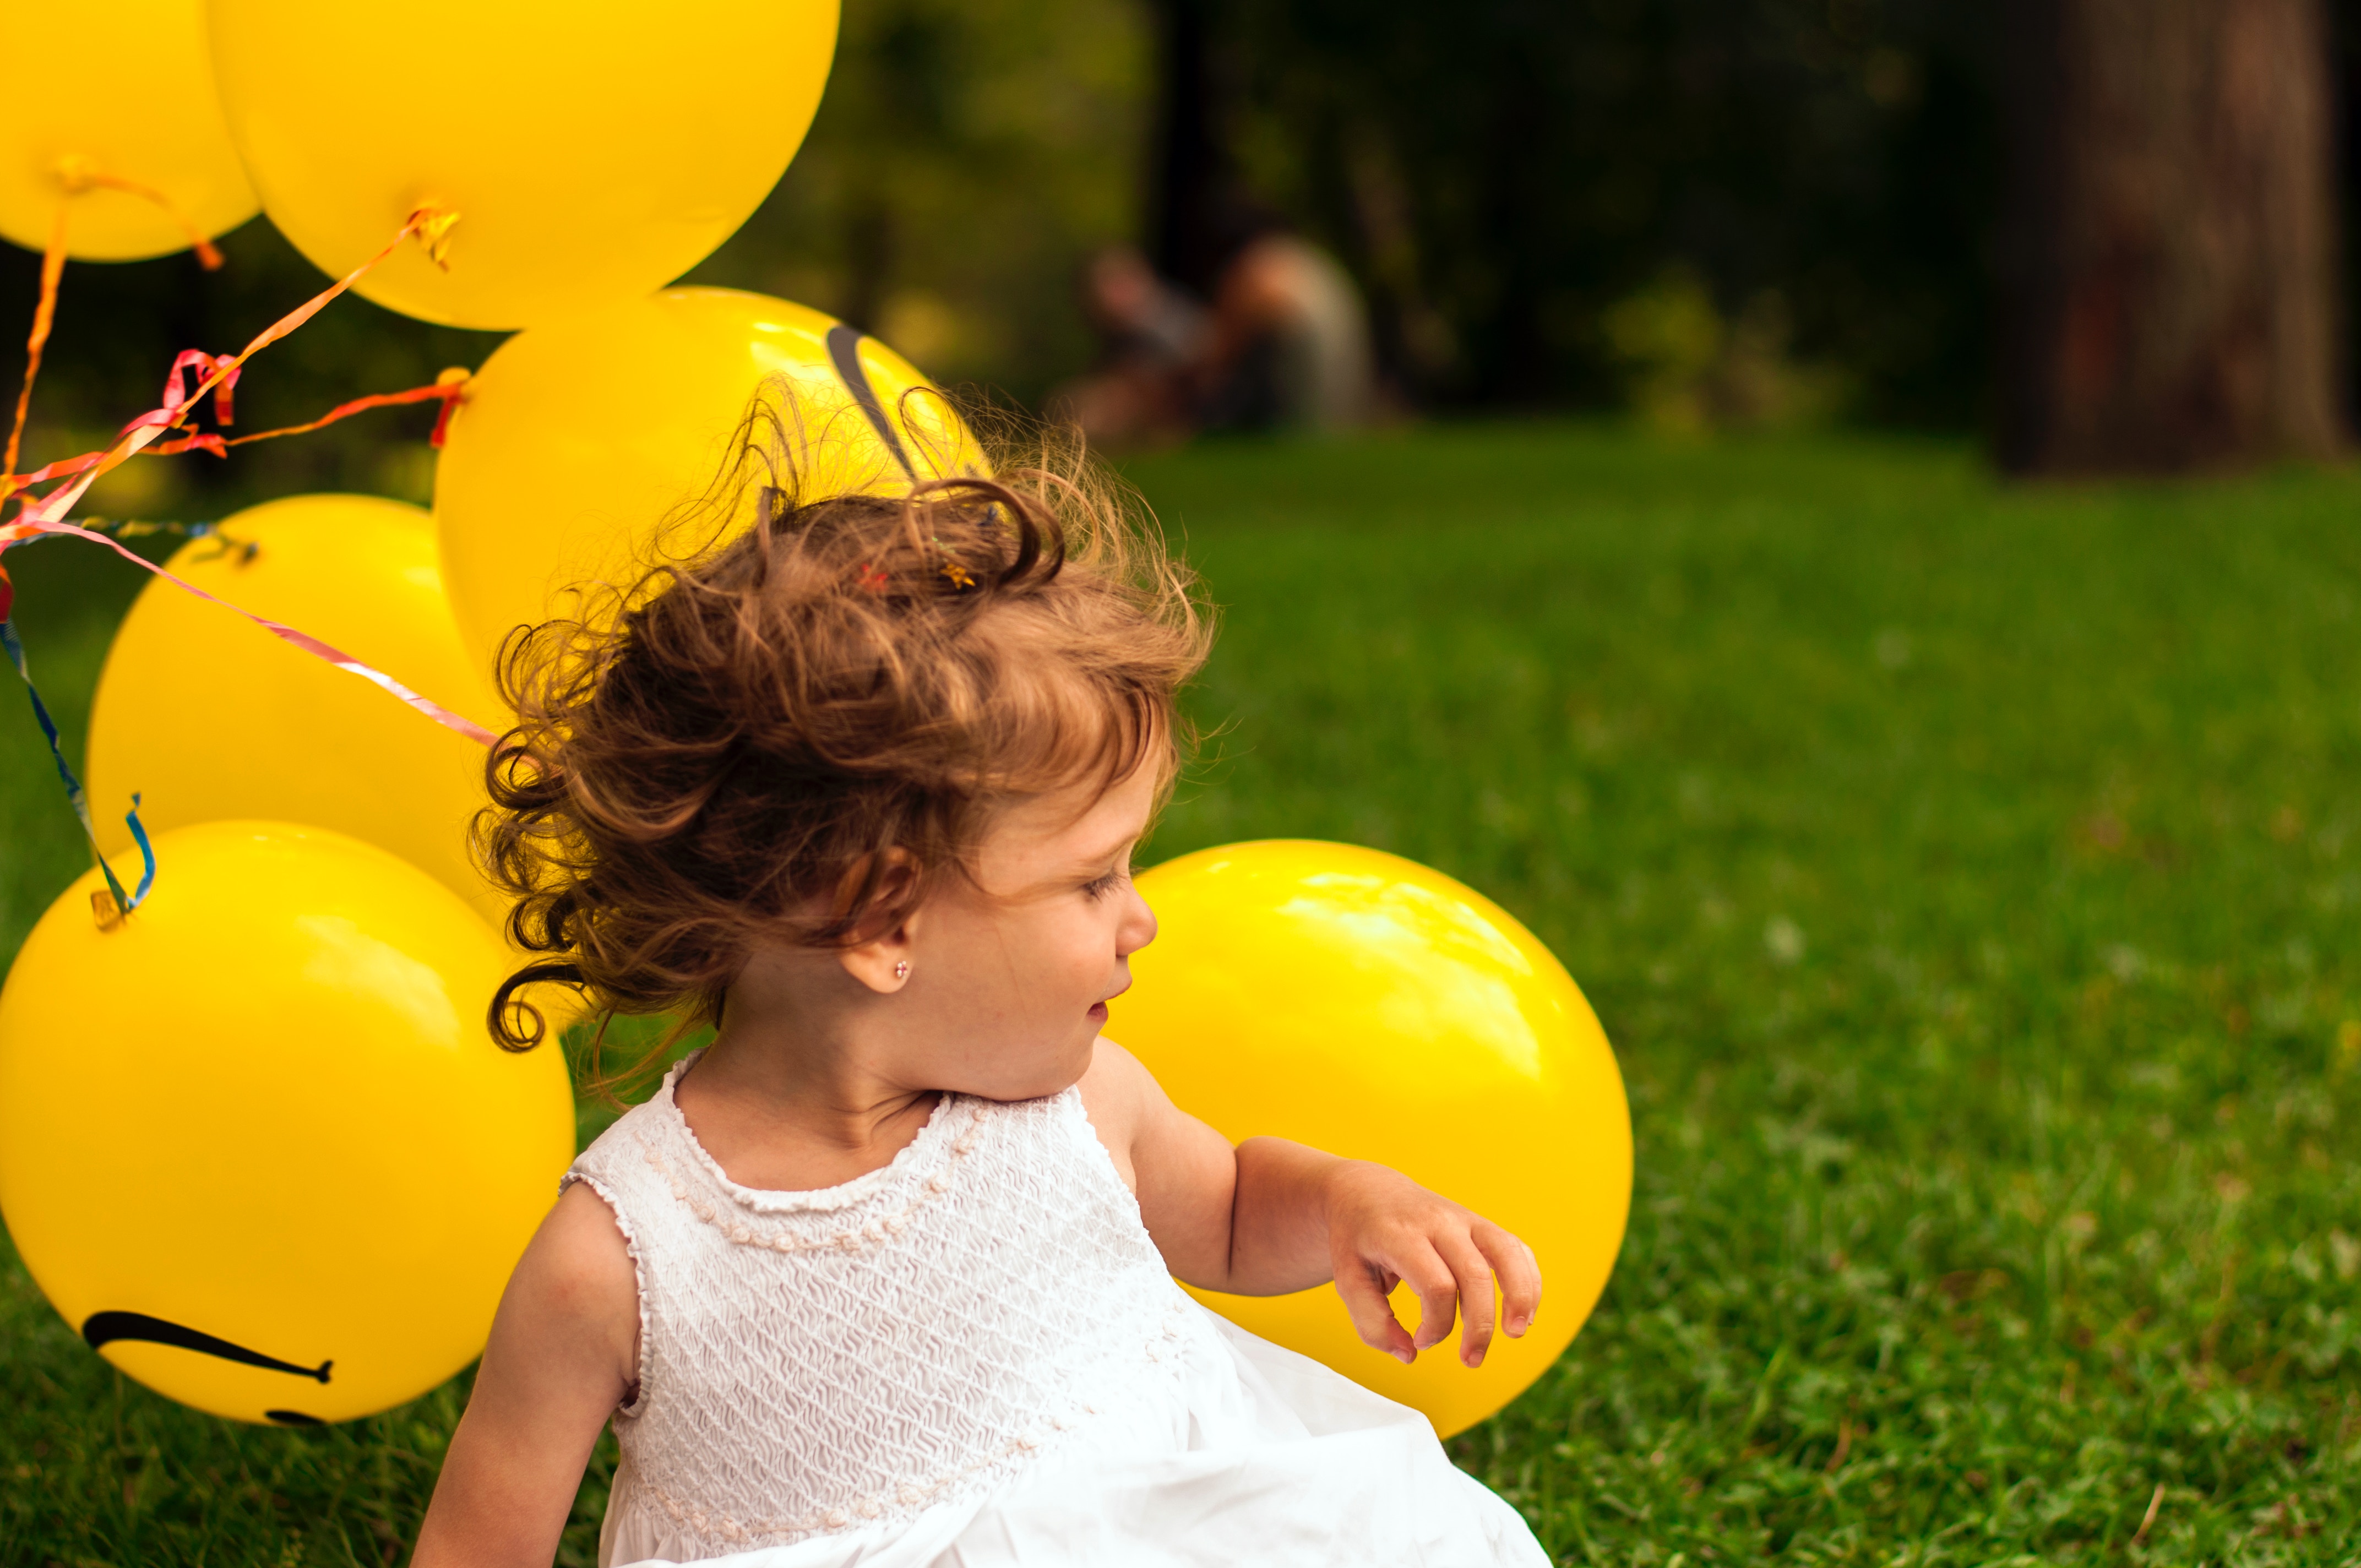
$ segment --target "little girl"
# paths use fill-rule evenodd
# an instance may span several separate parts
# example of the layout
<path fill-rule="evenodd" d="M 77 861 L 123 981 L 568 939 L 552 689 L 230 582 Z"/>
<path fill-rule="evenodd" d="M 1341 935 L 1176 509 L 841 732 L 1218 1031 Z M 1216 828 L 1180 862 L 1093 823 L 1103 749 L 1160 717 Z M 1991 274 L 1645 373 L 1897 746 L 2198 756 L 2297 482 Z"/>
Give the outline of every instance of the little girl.
<path fill-rule="evenodd" d="M 1541 1296 L 1534 1257 L 1513 1235 L 1389 1169 L 1265 1136 L 1235 1146 L 1168 1101 L 1146 1069 L 1099 1032 L 1157 922 L 1130 883 L 1131 857 L 1169 787 L 1183 738 L 1174 696 L 1204 658 L 1211 630 L 1152 531 L 1086 485 L 1039 471 L 928 487 L 912 501 L 843 497 L 797 507 L 766 487 L 752 530 L 696 566 L 659 573 L 610 636 L 555 622 L 516 646 L 507 674 L 522 719 L 498 753 L 487 858 L 518 899 L 511 934 L 544 955 L 503 987 L 493 1026 L 516 1049 L 544 1032 L 521 988 L 561 979 L 609 1012 L 687 1011 L 719 1031 L 582 1155 L 511 1279 L 422 1531 L 416 1568 L 550 1563 L 599 1428 L 612 1420 L 622 1455 L 600 1535 L 600 1564 L 728 1559 L 747 1568 L 982 1568 L 987 1564 L 1545 1564 L 1520 1516 L 1450 1463 L 1424 1419 L 1204 1310 L 1174 1280 L 1248 1295 L 1299 1291 L 1333 1278 L 1362 1338 L 1408 1362 L 1463 1323 L 1461 1359 L 1479 1365 L 1495 1328 L 1522 1335 Z M 1398 1281 L 1421 1297 L 1415 1336 L 1389 1310 Z"/>

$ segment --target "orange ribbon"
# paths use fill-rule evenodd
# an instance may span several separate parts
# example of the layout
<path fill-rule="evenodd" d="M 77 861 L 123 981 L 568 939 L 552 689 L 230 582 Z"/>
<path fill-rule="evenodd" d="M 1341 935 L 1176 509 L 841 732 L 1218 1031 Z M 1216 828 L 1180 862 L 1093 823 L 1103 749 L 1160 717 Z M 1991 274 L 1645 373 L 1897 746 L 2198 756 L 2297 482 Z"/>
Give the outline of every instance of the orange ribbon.
<path fill-rule="evenodd" d="M 82 194 L 93 189 L 109 189 L 141 197 L 160 209 L 185 235 L 201 265 L 207 270 L 218 270 L 223 265 L 223 256 L 197 225 L 161 191 L 139 181 L 95 169 L 86 158 L 71 154 L 58 159 L 53 171 L 69 197 Z"/>
<path fill-rule="evenodd" d="M 40 293 L 27 346 L 27 363 L 4 456 L 0 456 L 0 476 L 14 476 L 29 410 L 29 402 L 53 323 L 65 255 L 68 205 L 61 202 L 55 215 L 40 273 Z M 0 488 L 0 500 L 9 492 Z"/>
<path fill-rule="evenodd" d="M 222 255 L 194 222 L 160 191 L 141 182 L 94 170 L 84 157 L 69 155 L 60 159 L 54 171 L 69 200 L 60 201 L 43 258 L 38 302 L 27 344 L 27 363 L 5 453 L 0 458 L 0 476 L 14 476 L 28 414 L 29 401 L 53 323 L 66 253 L 66 240 L 71 198 L 95 188 L 111 189 L 139 196 L 161 209 L 186 235 L 203 268 L 216 271 L 223 264 Z M 0 488 L 0 500 L 13 490 Z"/>
<path fill-rule="evenodd" d="M 76 477 L 39 498 L 25 499 L 16 521 L 0 525 L 0 549 L 34 532 L 27 523 L 58 521 L 99 477 L 182 425 L 197 402 L 235 378 L 246 362 L 258 352 L 297 330 L 414 236 L 425 233 L 449 216 L 442 208 L 423 207 L 412 213 L 401 230 L 379 252 L 260 333 L 235 356 L 212 356 L 212 364 L 192 390 L 182 395 L 181 369 L 191 362 L 188 353 L 176 361 L 162 404 L 126 424 L 115 443 L 86 466 L 70 469 Z M 0 475 L 0 501 L 27 489 L 32 480 L 11 474 Z"/>
<path fill-rule="evenodd" d="M 0 474 L 0 499 L 23 494 L 17 517 L 0 526 L 0 551 L 42 534 L 78 537 L 104 544 L 134 564 L 191 593 L 236 612 L 289 642 L 379 686 L 428 718 L 488 747 L 496 740 L 490 731 L 316 638 L 209 594 L 104 535 L 62 520 L 64 514 L 98 477 L 145 449 L 161 453 L 199 449 L 223 454 L 232 441 L 204 432 L 163 441 L 164 433 L 182 426 L 197 403 L 213 393 L 222 423 L 231 420 L 230 394 L 242 367 L 252 356 L 300 327 L 415 235 L 431 241 L 446 235 L 455 215 L 429 206 L 413 212 L 395 237 L 374 257 L 267 328 L 233 356 L 185 351 L 173 361 L 159 406 L 128 423 L 106 450 L 48 465 L 32 475 Z M 442 398 L 445 418 L 467 387 L 467 372 L 447 371 L 429 387 L 354 400 L 309 424 L 238 438 L 248 442 L 317 428 L 367 408 Z M 54 477 L 68 481 L 37 498 L 29 494 L 30 487 Z M 36 344 L 46 338 L 46 318 L 37 318 Z M 44 312 L 54 303 L 54 286 L 44 291 Z M 62 219 L 52 250 L 61 256 Z M 7 593 L 5 572 L 0 570 L 0 596 Z M 11 607 L 0 597 L 0 617 Z"/>
<path fill-rule="evenodd" d="M 435 382 L 390 393 L 371 394 L 340 404 L 317 419 L 300 424 L 235 436 L 202 432 L 161 441 L 147 448 L 141 455 L 166 456 L 198 451 L 226 457 L 228 448 L 316 431 L 368 410 L 440 400 L 444 406 L 428 440 L 438 450 L 444 444 L 452 408 L 466 398 L 472 375 L 462 367 L 444 370 Z M 83 472 L 105 455 L 99 450 L 52 462 L 24 475 L 14 476 L 16 489 Z M 227 396 L 231 383 L 225 381 L 216 392 L 216 406 L 225 423 L 228 422 Z"/>

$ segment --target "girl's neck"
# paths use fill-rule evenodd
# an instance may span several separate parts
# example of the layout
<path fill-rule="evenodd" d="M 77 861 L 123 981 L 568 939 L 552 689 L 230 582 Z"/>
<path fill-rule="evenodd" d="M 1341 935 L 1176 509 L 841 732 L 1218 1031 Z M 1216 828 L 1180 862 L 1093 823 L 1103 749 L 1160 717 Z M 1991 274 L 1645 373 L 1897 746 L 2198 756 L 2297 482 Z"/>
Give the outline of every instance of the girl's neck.
<path fill-rule="evenodd" d="M 700 1145 L 734 1182 L 757 1190 L 815 1190 L 842 1184 L 890 1162 L 922 1130 L 940 1098 L 939 1092 L 891 1083 L 869 1069 L 849 1041 L 797 1037 L 790 1021 L 741 1015 L 728 1022 L 713 1045 L 675 1084 L 675 1103 Z"/>

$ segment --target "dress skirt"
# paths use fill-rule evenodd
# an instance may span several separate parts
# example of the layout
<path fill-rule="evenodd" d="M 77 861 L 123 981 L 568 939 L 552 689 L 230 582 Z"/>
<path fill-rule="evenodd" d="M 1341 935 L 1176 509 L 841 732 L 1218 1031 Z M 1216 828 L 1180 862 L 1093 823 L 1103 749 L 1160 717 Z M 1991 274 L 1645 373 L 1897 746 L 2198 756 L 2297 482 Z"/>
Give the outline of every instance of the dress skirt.
<path fill-rule="evenodd" d="M 732 1568 L 1547 1568 L 1549 1561 L 1520 1514 L 1480 1483 L 1451 1464 L 1425 1417 L 1207 1312 L 1215 1333 L 1186 1335 L 1189 1360 L 1170 1398 L 1106 1412 L 993 1492 L 939 1504 L 906 1521 L 820 1534 L 788 1544 L 700 1559 L 703 1543 L 674 1533 L 659 1510 L 632 1506 L 630 1470 L 619 1471 L 598 1555 L 602 1567 L 700 1561 Z"/>

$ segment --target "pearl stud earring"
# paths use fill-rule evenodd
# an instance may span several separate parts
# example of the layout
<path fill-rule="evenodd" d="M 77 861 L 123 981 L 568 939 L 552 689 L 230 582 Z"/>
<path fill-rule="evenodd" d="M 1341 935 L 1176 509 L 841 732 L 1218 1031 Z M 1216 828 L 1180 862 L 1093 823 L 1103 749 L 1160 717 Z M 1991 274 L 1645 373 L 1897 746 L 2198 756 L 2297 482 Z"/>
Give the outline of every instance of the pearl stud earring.
<path fill-rule="evenodd" d="M 906 981 L 909 975 L 911 967 L 907 960 L 901 960 L 896 962 L 894 969 L 894 976 L 898 981 Z"/>

